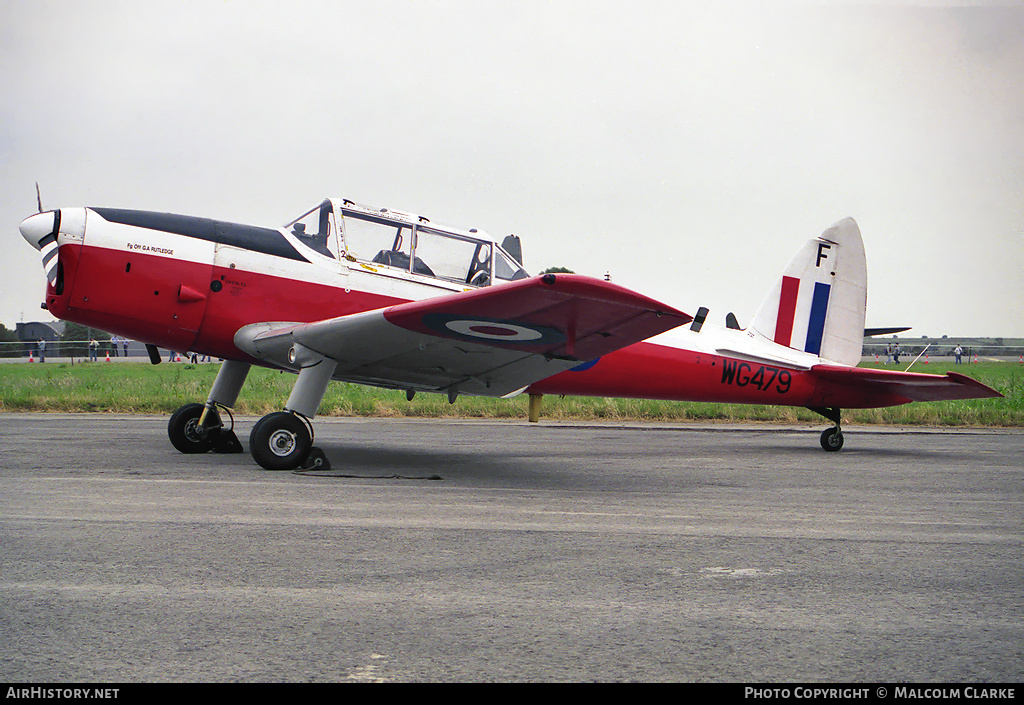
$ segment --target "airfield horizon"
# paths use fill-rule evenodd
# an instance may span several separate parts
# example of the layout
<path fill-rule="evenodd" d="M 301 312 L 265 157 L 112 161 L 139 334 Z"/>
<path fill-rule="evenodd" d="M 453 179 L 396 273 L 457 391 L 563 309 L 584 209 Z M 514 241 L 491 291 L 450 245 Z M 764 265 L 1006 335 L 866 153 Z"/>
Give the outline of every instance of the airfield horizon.
<path fill-rule="evenodd" d="M 0 412 L 94 412 L 136 414 L 168 414 L 185 403 L 205 400 L 220 365 L 213 363 L 109 364 L 105 362 L 68 362 L 51 359 L 44 363 L 0 365 Z M 951 362 L 917 360 L 911 371 L 944 375 L 948 371 L 967 374 L 1002 393 L 1004 398 L 925 402 L 878 409 L 843 409 L 844 424 L 953 427 L 1024 427 L 1024 365 L 1010 361 L 956 365 Z M 815 412 L 795 407 L 595 397 L 570 397 L 544 396 L 542 420 L 562 422 L 581 421 L 650 422 L 765 422 L 821 426 L 822 420 Z M 440 394 L 418 394 L 410 403 L 403 392 L 337 382 L 330 385 L 317 417 L 484 419 L 527 419 L 528 401 L 526 394 L 512 399 L 461 396 L 453 405 Z M 290 392 L 294 376 L 265 368 L 253 368 L 244 390 L 232 412 L 239 416 L 259 415 L 280 409 Z M 909 360 L 897 366 L 871 362 L 862 362 L 861 367 L 906 370 Z M 135 358 L 110 358 L 123 362 Z"/>

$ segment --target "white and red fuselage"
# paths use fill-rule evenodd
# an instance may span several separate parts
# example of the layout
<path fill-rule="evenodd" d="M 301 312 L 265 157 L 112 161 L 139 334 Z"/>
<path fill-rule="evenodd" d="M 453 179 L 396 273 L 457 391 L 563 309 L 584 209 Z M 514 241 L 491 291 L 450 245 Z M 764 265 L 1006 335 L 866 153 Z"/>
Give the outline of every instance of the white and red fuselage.
<path fill-rule="evenodd" d="M 307 215 L 321 241 L 307 238 L 301 230 L 259 228 L 188 216 L 99 208 L 67 208 L 32 216 L 22 224 L 23 235 L 38 249 L 49 233 L 60 247 L 56 270 L 51 269 L 44 303 L 52 315 L 161 347 L 269 366 L 268 361 L 252 357 L 236 345 L 236 333 L 247 326 L 267 321 L 314 322 L 477 289 L 466 277 L 441 275 L 420 261 L 419 253 L 427 253 L 426 235 L 443 235 L 467 250 L 488 248 L 486 286 L 501 286 L 526 276 L 507 252 L 480 233 L 440 228 L 421 218 L 360 207 L 348 202 L 326 201 Z M 699 332 L 679 328 L 628 346 L 529 385 L 530 393 L 705 401 L 835 408 L 863 408 L 895 405 L 923 398 L 920 384 L 910 394 L 898 384 L 874 384 L 878 372 L 839 367 L 810 353 L 777 344 L 750 331 L 708 326 Z M 374 258 L 353 246 L 356 229 L 342 222 L 392 229 L 399 235 Z M 947 383 L 935 398 L 952 398 Z M 975 387 L 960 396 L 979 396 Z M 505 335 L 499 326 L 490 335 Z M 947 380 L 933 375 L 911 375 Z"/>

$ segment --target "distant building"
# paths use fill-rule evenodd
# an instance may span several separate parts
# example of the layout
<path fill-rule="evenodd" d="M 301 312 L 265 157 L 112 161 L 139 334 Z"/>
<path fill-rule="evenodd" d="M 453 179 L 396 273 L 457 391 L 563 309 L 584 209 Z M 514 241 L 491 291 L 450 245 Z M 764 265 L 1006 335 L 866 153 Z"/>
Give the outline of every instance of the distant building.
<path fill-rule="evenodd" d="M 16 333 L 19 340 L 23 342 L 34 342 L 42 339 L 50 342 L 59 340 L 63 334 L 65 325 L 63 321 L 57 321 L 53 322 L 40 322 L 16 323 Z"/>

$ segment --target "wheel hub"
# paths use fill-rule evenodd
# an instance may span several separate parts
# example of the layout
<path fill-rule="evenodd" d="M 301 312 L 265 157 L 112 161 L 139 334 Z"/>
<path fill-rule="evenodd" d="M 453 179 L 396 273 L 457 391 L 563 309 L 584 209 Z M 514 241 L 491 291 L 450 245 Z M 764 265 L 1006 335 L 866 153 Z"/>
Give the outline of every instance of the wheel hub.
<path fill-rule="evenodd" d="M 194 419 L 189 419 L 186 423 L 184 430 L 184 435 L 190 440 L 194 442 L 200 442 L 206 439 L 206 435 L 198 424 L 198 418 Z"/>
<path fill-rule="evenodd" d="M 273 432 L 269 440 L 269 446 L 272 453 L 279 457 L 286 457 L 293 451 L 296 445 L 296 435 L 288 430 L 280 429 Z"/>

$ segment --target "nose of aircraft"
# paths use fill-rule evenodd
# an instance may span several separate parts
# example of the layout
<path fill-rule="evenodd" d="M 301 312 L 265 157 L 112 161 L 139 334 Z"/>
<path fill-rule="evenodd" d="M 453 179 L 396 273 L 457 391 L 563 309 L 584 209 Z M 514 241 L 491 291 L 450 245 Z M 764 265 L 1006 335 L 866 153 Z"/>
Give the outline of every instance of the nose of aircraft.
<path fill-rule="evenodd" d="M 59 211 L 53 211 L 34 214 L 23 220 L 19 227 L 20 232 L 27 242 L 37 250 L 41 250 L 44 244 L 42 241 L 48 236 L 55 234 L 57 219 Z"/>
<path fill-rule="evenodd" d="M 27 242 L 41 253 L 43 269 L 46 273 L 48 284 L 53 285 L 56 280 L 58 258 L 57 257 L 58 248 L 57 235 L 60 223 L 60 210 L 50 212 L 38 213 L 23 220 L 19 227 L 20 232 Z"/>

